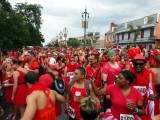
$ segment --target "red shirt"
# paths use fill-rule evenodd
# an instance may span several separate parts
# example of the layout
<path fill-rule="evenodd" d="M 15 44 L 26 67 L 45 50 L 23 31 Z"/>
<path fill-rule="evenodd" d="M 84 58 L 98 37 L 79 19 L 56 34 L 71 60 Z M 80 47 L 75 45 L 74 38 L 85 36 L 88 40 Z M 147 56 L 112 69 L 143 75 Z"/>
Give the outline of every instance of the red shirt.
<path fill-rule="evenodd" d="M 86 79 L 90 80 L 92 75 L 93 75 L 93 76 L 95 79 L 95 83 L 96 87 L 101 87 L 101 68 L 99 65 L 94 72 L 94 69 L 92 67 L 92 65 L 91 67 L 90 65 L 86 67 L 86 73 L 87 71 L 86 78 Z"/>
<path fill-rule="evenodd" d="M 136 102 L 143 100 L 143 98 L 141 94 L 136 88 L 132 87 L 131 88 L 129 94 L 126 96 L 124 96 L 124 95 L 121 88 L 117 85 L 115 84 L 111 84 L 113 85 L 110 85 L 106 87 L 106 91 L 107 95 L 110 95 L 111 97 L 112 104 L 111 109 L 111 113 L 112 111 L 113 116 L 119 120 L 120 120 L 120 114 L 133 114 L 133 111 L 128 108 L 127 109 L 126 102 L 127 104 L 127 99 L 132 101 L 136 104 L 138 103 Z"/>
<path fill-rule="evenodd" d="M 114 84 L 114 80 L 116 74 L 117 76 L 122 69 L 120 64 L 118 63 L 116 63 L 120 66 L 118 68 L 114 68 L 107 62 L 104 66 L 102 70 L 103 75 L 104 74 L 107 74 L 108 75 L 107 80 L 107 85 Z"/>
<path fill-rule="evenodd" d="M 33 70 L 38 69 L 39 69 L 39 63 L 35 58 L 29 65 L 29 69 Z"/>

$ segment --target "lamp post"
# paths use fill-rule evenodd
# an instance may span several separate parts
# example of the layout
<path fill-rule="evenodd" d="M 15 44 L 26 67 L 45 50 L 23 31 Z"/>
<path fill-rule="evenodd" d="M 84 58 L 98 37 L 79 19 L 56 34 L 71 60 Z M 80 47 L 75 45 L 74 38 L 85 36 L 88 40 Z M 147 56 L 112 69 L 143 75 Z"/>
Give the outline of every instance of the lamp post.
<path fill-rule="evenodd" d="M 65 27 L 63 31 L 65 39 L 65 46 L 67 46 L 67 41 L 66 40 L 68 31 L 69 30 Z"/>
<path fill-rule="evenodd" d="M 62 41 L 62 36 L 63 34 L 61 30 L 59 34 L 60 40 L 60 44 L 63 44 L 61 43 Z"/>
<path fill-rule="evenodd" d="M 86 41 L 86 30 L 88 27 L 89 13 L 88 13 L 86 8 L 85 7 L 85 12 L 82 12 L 82 28 L 84 28 L 84 47 L 85 49 Z"/>

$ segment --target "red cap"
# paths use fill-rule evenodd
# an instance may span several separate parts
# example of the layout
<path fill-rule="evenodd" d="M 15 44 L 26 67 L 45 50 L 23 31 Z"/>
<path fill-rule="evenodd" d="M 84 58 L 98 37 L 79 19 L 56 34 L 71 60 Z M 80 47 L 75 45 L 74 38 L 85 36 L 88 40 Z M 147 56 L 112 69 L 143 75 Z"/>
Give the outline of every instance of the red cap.
<path fill-rule="evenodd" d="M 50 87 L 51 86 L 53 82 L 53 78 L 48 74 L 43 74 L 45 75 L 40 76 L 39 81 L 40 82 L 44 83 L 47 87 Z"/>
<path fill-rule="evenodd" d="M 144 60 L 142 61 L 146 62 L 146 60 L 142 55 L 138 54 L 136 54 L 136 55 L 132 61 L 133 62 L 137 60 Z"/>

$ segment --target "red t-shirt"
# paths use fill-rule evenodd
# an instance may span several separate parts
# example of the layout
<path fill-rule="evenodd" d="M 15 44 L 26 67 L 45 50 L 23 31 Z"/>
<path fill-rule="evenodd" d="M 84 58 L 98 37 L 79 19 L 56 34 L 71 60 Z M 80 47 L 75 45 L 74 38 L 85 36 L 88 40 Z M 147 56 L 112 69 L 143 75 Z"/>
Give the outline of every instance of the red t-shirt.
<path fill-rule="evenodd" d="M 95 82 L 96 87 L 100 87 L 101 85 L 101 68 L 102 67 L 98 66 L 95 71 L 93 69 L 90 65 L 86 67 L 86 73 L 87 71 L 86 78 L 88 81 L 89 79 L 90 81 L 92 74 L 95 79 L 96 79 Z"/>
<path fill-rule="evenodd" d="M 117 62 L 117 64 L 120 66 L 118 68 L 114 68 L 107 62 L 104 66 L 102 70 L 102 74 L 107 74 L 108 75 L 107 80 L 107 85 L 114 84 L 114 80 L 116 74 L 117 76 L 122 69 L 121 65 Z"/>
<path fill-rule="evenodd" d="M 126 96 L 124 96 L 124 95 L 121 88 L 117 85 L 115 84 L 113 84 L 106 87 L 106 93 L 111 96 L 112 105 L 111 107 L 111 111 L 114 117 L 118 119 L 120 119 L 120 114 L 133 114 L 133 111 L 128 108 L 127 109 L 126 102 L 127 104 L 127 99 L 132 101 L 136 104 L 138 103 L 136 102 L 143 100 L 143 98 L 140 92 L 136 88 L 132 87 L 131 86 L 130 93 Z"/>
<path fill-rule="evenodd" d="M 39 63 L 36 59 L 32 61 L 29 65 L 29 69 L 33 70 L 38 69 L 39 69 Z"/>

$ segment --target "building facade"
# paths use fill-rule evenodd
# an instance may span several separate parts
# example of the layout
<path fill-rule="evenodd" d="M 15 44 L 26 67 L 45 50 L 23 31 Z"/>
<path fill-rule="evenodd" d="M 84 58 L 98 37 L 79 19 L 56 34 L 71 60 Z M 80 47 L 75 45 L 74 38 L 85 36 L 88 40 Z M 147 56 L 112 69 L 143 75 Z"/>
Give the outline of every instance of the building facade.
<path fill-rule="evenodd" d="M 89 47 L 98 48 L 104 48 L 105 47 L 104 44 L 104 40 L 99 40 L 101 39 L 96 40 L 92 40 L 89 36 L 86 36 L 86 38 L 85 47 Z M 76 37 L 76 39 L 78 39 L 80 41 L 81 45 L 81 47 L 84 47 L 84 36 L 79 36 L 81 37 Z"/>
<path fill-rule="evenodd" d="M 109 46 L 111 42 L 113 43 L 117 43 L 118 45 L 125 46 L 133 44 L 138 45 L 140 45 L 145 44 L 147 49 L 151 49 L 150 48 L 152 44 L 156 44 L 156 47 L 159 48 L 160 48 L 160 19 L 159 14 L 155 14 L 147 16 L 146 16 L 142 18 L 127 22 L 120 24 L 116 25 L 118 24 L 111 23 L 110 29 L 109 31 L 105 33 L 105 41 L 106 47 L 108 44 Z M 139 30 L 139 32 L 137 35 L 137 31 Z"/>

